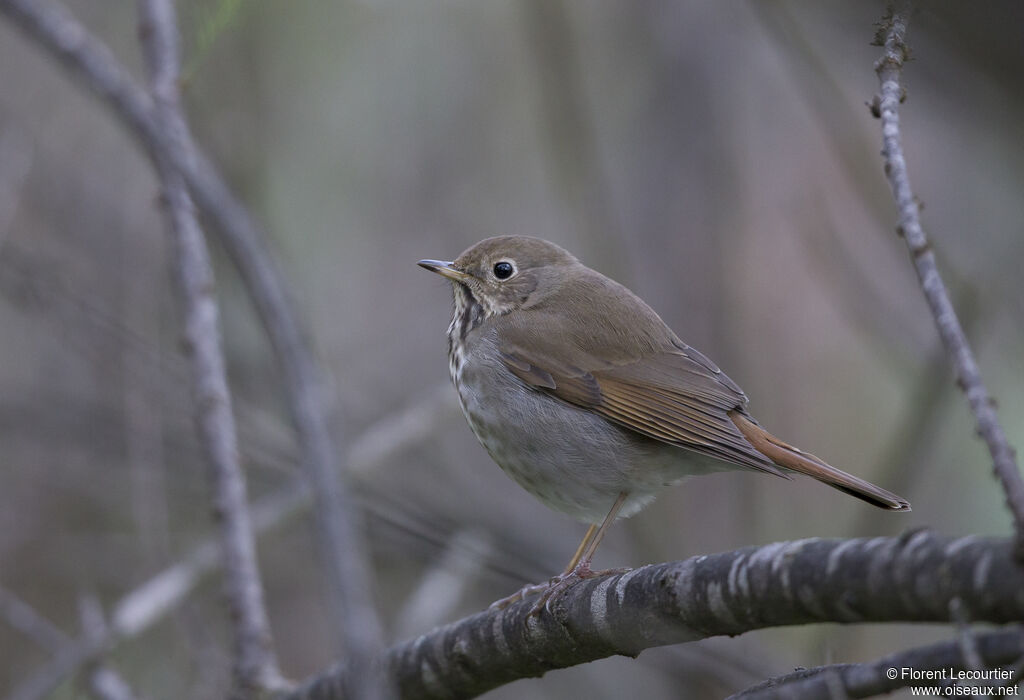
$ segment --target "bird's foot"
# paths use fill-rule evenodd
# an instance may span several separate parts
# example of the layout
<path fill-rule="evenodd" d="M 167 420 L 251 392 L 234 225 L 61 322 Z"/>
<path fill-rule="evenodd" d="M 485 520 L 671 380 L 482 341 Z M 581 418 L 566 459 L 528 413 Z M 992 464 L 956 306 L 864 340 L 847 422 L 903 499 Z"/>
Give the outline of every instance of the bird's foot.
<path fill-rule="evenodd" d="M 546 583 L 528 585 L 511 595 L 494 602 L 489 606 L 489 610 L 501 610 L 528 597 L 539 593 L 540 597 L 531 609 L 528 615 L 532 617 L 539 615 L 541 611 L 546 609 L 550 613 L 550 602 L 580 581 L 591 578 L 625 573 L 631 570 L 630 568 L 618 568 L 592 571 L 588 562 L 581 562 L 571 570 L 552 578 Z"/>
<path fill-rule="evenodd" d="M 509 606 L 537 593 L 540 593 L 548 589 L 559 577 L 555 577 L 545 583 L 535 584 L 528 584 L 513 594 L 492 603 L 488 606 L 488 610 L 492 611 L 505 609 Z"/>
<path fill-rule="evenodd" d="M 532 617 L 538 616 L 543 609 L 551 613 L 550 603 L 566 592 L 570 588 L 581 581 L 591 578 L 625 573 L 631 570 L 630 568 L 617 568 L 594 571 L 590 568 L 589 562 L 581 561 L 575 568 L 551 579 L 546 589 L 541 592 L 541 596 L 531 609 L 528 615 Z"/>

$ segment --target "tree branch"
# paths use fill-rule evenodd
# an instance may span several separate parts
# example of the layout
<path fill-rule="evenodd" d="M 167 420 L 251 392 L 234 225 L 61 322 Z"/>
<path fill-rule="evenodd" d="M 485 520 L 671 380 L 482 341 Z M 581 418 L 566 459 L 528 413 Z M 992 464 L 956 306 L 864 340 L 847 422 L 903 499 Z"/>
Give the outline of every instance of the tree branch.
<path fill-rule="evenodd" d="M 848 698 L 863 698 L 891 692 L 906 686 L 933 687 L 950 685 L 950 679 L 913 677 L 903 669 L 939 670 L 950 669 L 957 671 L 971 670 L 973 665 L 965 660 L 959 641 L 949 641 L 897 652 L 867 664 L 839 664 L 799 670 L 791 674 L 771 679 L 733 695 L 728 700 L 771 700 L 781 697 L 791 700 L 814 700 L 830 696 L 831 689 L 838 686 Z M 1019 628 L 976 635 L 975 640 L 979 654 L 986 668 L 1003 667 L 1017 662 L 1024 654 L 1024 632 Z M 1006 681 L 971 681 L 974 686 L 1003 685 Z M 1018 682 L 1019 678 L 1010 678 L 1011 683 Z"/>
<path fill-rule="evenodd" d="M 198 206 L 217 226 L 224 246 L 239 272 L 268 335 L 284 378 L 289 410 L 301 452 L 301 462 L 312 487 L 320 556 L 328 575 L 334 606 L 334 621 L 348 654 L 356 661 L 371 659 L 381 644 L 382 634 L 370 594 L 370 575 L 361 534 L 347 488 L 338 475 L 337 451 L 325 414 L 322 375 L 298 325 L 282 281 L 267 252 L 263 234 L 244 206 L 234 197 L 222 176 L 192 141 L 186 130 L 183 148 L 177 148 L 160 127 L 149 96 L 137 86 L 103 43 L 88 33 L 65 8 L 47 0 L 0 0 L 0 8 L 105 103 L 153 158 L 162 157 L 183 177 Z"/>
<path fill-rule="evenodd" d="M 90 674 L 89 681 L 89 691 L 99 700 L 136 700 L 136 695 L 120 675 L 101 664 L 95 667 Z"/>
<path fill-rule="evenodd" d="M 12 593 L 0 586 L 0 616 L 8 625 L 17 630 L 30 639 L 38 646 L 51 652 L 56 652 L 74 641 L 64 633 L 64 632 L 28 604 Z"/>
<path fill-rule="evenodd" d="M 122 677 L 104 664 L 102 660 L 92 663 L 88 673 L 87 686 L 91 694 L 99 700 L 135 700 L 135 693 Z M 95 595 L 80 595 L 79 608 L 83 638 L 90 640 L 99 640 L 106 636 L 106 623 L 101 603 Z"/>
<path fill-rule="evenodd" d="M 537 618 L 527 616 L 534 602 L 527 600 L 503 610 L 482 612 L 390 649 L 381 662 L 398 684 L 403 698 L 469 698 L 511 681 L 617 654 L 634 656 L 647 648 L 721 635 L 734 635 L 766 627 L 824 622 L 949 622 L 949 600 L 960 598 L 974 621 L 1000 624 L 1024 620 L 1024 571 L 1015 564 L 1009 540 L 973 537 L 951 540 L 927 531 L 915 531 L 900 537 L 847 540 L 810 539 L 749 548 L 638 569 L 628 573 L 589 579 L 570 588 Z M 307 680 L 297 689 L 281 696 L 283 700 L 330 700 L 340 698 L 347 670 L 341 666 Z"/>
<path fill-rule="evenodd" d="M 56 686 L 65 675 L 64 670 L 84 662 L 81 650 L 97 648 L 97 659 L 102 647 L 92 642 L 101 636 L 105 636 L 105 627 L 101 616 L 95 615 L 90 619 L 83 615 L 84 643 L 80 643 L 66 634 L 31 606 L 7 590 L 0 588 L 0 616 L 12 627 L 20 631 L 38 645 L 52 653 L 52 661 L 47 667 L 48 673 L 34 675 L 28 682 L 14 686 L 7 700 L 32 700 L 45 695 Z M 127 683 L 114 671 L 97 662 L 88 674 L 87 685 L 90 693 L 101 700 L 133 700 L 133 694 Z"/>
<path fill-rule="evenodd" d="M 186 354 L 191 363 L 196 426 L 207 461 L 215 521 L 218 526 L 225 573 L 225 592 L 234 639 L 234 680 L 236 696 L 250 697 L 264 689 L 278 687 L 282 682 L 273 650 L 272 638 L 255 551 L 255 540 L 248 509 L 245 479 L 238 457 L 238 445 L 219 327 L 219 309 L 213 294 L 215 285 L 210 255 L 195 214 L 194 205 L 182 178 L 163 154 L 155 151 L 155 166 L 160 179 L 173 242 L 175 279 L 183 315 Z M 173 5 L 167 0 L 139 0 L 140 37 L 150 76 L 154 116 L 167 141 L 187 157 L 188 148 L 186 127 L 180 104 L 178 85 L 180 62 Z"/>
<path fill-rule="evenodd" d="M 22 684 L 9 700 L 38 700 L 48 695 L 67 677 L 110 651 L 123 642 L 136 637 L 164 618 L 187 598 L 203 579 L 221 565 L 216 540 L 209 538 L 196 545 L 178 561 L 123 596 L 111 608 L 110 618 L 101 639 L 82 638 L 61 649 L 41 668 Z M 367 472 L 388 458 L 430 435 L 438 421 L 448 414 L 438 408 L 442 399 L 452 404 L 450 394 L 446 385 L 444 393 L 436 390 L 420 401 L 384 418 L 367 428 L 361 437 L 353 442 L 346 458 L 355 474 Z M 250 509 L 254 532 L 261 535 L 279 526 L 290 517 L 309 507 L 311 498 L 306 480 L 297 479 L 279 491 L 256 502 Z M 0 613 L 4 609 L 2 596 L 0 596 Z"/>
<path fill-rule="evenodd" d="M 904 97 L 900 82 L 902 67 L 909 54 L 906 38 L 908 11 L 905 7 L 897 11 L 891 10 L 884 19 L 876 41 L 884 47 L 883 56 L 874 64 L 880 83 L 880 94 L 872 105 L 873 112 L 882 120 L 883 150 L 886 172 L 899 213 L 898 231 L 905 241 L 940 336 L 955 370 L 958 384 L 965 394 L 976 421 L 978 433 L 985 442 L 992 458 L 995 476 L 1001 484 L 1014 522 L 1018 557 L 1024 560 L 1024 483 L 1016 463 L 1015 452 L 1009 444 L 996 414 L 995 405 L 984 384 L 972 350 L 963 331 L 936 263 L 935 257 L 920 221 L 918 201 L 911 188 L 906 161 L 902 149 L 898 108 Z"/>

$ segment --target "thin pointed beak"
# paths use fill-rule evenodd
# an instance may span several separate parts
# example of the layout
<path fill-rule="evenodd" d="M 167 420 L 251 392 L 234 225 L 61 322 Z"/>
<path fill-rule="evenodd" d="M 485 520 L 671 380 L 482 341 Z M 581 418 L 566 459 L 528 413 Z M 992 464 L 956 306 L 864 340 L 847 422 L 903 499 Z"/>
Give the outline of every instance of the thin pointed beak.
<path fill-rule="evenodd" d="M 471 276 L 466 273 L 453 267 L 453 262 L 426 259 L 418 261 L 418 265 L 428 270 L 436 273 L 453 281 L 465 283 Z"/>

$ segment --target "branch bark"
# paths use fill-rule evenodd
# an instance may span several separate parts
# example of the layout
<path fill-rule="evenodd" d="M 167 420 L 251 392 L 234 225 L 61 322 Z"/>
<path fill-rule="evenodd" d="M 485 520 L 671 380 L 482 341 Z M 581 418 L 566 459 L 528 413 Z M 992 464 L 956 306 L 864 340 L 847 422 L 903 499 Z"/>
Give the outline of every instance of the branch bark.
<path fill-rule="evenodd" d="M 175 278 L 184 321 L 185 351 L 191 365 L 196 426 L 207 462 L 215 522 L 218 526 L 225 573 L 225 592 L 234 639 L 234 695 L 245 698 L 282 684 L 272 643 L 272 638 L 255 551 L 255 539 L 249 513 L 245 477 L 239 461 L 237 437 L 219 328 L 219 309 L 213 294 L 215 286 L 212 264 L 186 183 L 164 154 L 157 152 L 154 156 L 173 242 Z M 187 129 L 180 104 L 178 84 L 180 62 L 174 8 L 169 0 L 139 0 L 140 37 L 150 76 L 154 119 L 166 138 L 183 157 L 188 157 Z"/>
<path fill-rule="evenodd" d="M 937 266 L 935 256 L 921 223 L 918 201 L 912 190 L 902 146 L 898 108 L 905 96 L 900 82 L 903 65 L 909 55 L 906 37 L 909 11 L 905 4 L 898 10 L 891 10 L 883 20 L 876 42 L 884 47 L 883 56 L 874 64 L 880 83 L 880 94 L 872 105 L 873 111 L 882 123 L 885 170 L 899 213 L 898 231 L 906 243 L 924 294 L 957 377 L 957 384 L 963 390 L 976 421 L 978 434 L 985 442 L 991 455 L 995 475 L 1002 486 L 1015 528 L 1018 557 L 1024 562 L 1024 481 L 1018 468 L 1014 449 L 1009 444 L 997 416 L 994 402 L 984 384 L 973 352 L 965 335 Z"/>
<path fill-rule="evenodd" d="M 629 573 L 588 579 L 569 589 L 535 619 L 528 616 L 533 603 L 528 600 L 502 610 L 482 612 L 387 650 L 382 663 L 398 685 L 403 698 L 467 698 L 518 679 L 614 655 L 635 656 L 647 648 L 722 635 L 735 635 L 766 627 L 824 622 L 949 622 L 949 601 L 959 597 L 974 622 L 1009 623 L 1024 619 L 1024 571 L 1015 564 L 1009 540 L 973 537 L 951 540 L 927 531 L 915 531 L 901 537 L 846 540 L 810 539 L 749 548 L 638 569 Z M 345 667 L 338 667 L 307 680 L 297 689 L 279 697 L 283 700 L 332 700 L 344 697 Z"/>
<path fill-rule="evenodd" d="M 958 641 L 950 641 L 898 652 L 866 664 L 839 664 L 801 670 L 791 674 L 771 679 L 733 695 L 728 700 L 772 700 L 783 697 L 787 700 L 814 700 L 825 697 L 835 697 L 832 691 L 838 687 L 847 698 L 864 698 L 890 692 L 907 686 L 934 687 L 949 685 L 950 679 L 913 677 L 903 669 L 951 670 L 958 671 L 972 670 L 972 664 L 965 659 Z M 981 634 L 974 639 L 985 668 L 997 668 L 1017 663 L 1024 655 L 1024 632 L 1019 628 Z M 994 680 L 969 683 L 975 686 L 1002 686 L 1006 681 Z M 1011 676 L 1010 683 L 1016 683 L 1019 679 Z"/>

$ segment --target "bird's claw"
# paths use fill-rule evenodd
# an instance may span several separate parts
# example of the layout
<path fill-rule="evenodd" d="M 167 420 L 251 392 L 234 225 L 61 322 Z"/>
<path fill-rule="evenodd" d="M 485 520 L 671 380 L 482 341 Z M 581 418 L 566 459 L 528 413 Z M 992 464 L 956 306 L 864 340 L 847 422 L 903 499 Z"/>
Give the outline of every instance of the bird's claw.
<path fill-rule="evenodd" d="M 543 609 L 550 613 L 552 612 L 549 606 L 550 602 L 558 597 L 576 583 L 596 575 L 588 569 L 585 573 L 574 570 L 562 574 L 553 578 L 541 593 L 540 597 L 528 613 L 528 618 L 538 616 Z"/>
<path fill-rule="evenodd" d="M 574 585 L 583 580 L 608 575 L 626 573 L 632 569 L 626 568 L 609 569 L 596 571 L 591 570 L 587 562 L 582 562 L 573 569 L 552 578 L 546 583 L 527 585 L 511 595 L 494 602 L 489 606 L 489 610 L 501 610 L 530 596 L 539 593 L 540 597 L 530 610 L 527 617 L 536 617 L 543 610 L 551 612 L 550 603 Z"/>
<path fill-rule="evenodd" d="M 490 604 L 488 609 L 492 611 L 504 609 L 513 604 L 522 600 L 527 597 L 544 591 L 550 587 L 555 579 L 551 579 L 547 583 L 535 584 L 528 584 L 516 592 L 504 598 L 498 600 Z"/>

